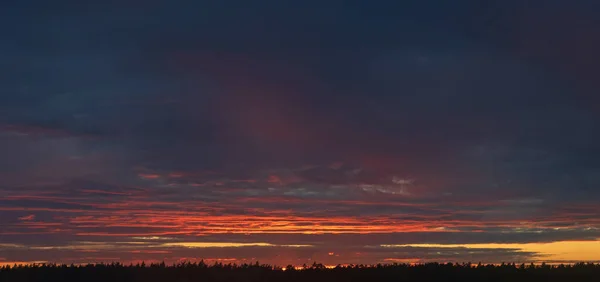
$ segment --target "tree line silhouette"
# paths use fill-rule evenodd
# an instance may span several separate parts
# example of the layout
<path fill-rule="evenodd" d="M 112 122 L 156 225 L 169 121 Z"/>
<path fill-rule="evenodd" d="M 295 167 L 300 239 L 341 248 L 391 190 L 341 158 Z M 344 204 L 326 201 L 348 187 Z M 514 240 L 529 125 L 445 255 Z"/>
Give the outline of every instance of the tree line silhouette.
<path fill-rule="evenodd" d="M 142 281 L 146 282 L 163 281 L 242 281 L 246 282 L 257 281 L 283 281 L 287 282 L 302 281 L 318 282 L 355 281 L 458 281 L 466 282 L 479 281 L 600 281 L 600 264 L 586 263 L 551 265 L 517 264 L 511 263 L 501 265 L 461 263 L 390 264 L 337 266 L 330 268 L 318 263 L 296 269 L 290 265 L 285 268 L 267 264 L 225 264 L 217 262 L 211 265 L 201 262 L 184 262 L 171 265 L 161 263 L 126 265 L 119 263 L 77 265 L 55 264 L 39 264 L 4 266 L 0 269 L 0 282 L 43 281 Z"/>

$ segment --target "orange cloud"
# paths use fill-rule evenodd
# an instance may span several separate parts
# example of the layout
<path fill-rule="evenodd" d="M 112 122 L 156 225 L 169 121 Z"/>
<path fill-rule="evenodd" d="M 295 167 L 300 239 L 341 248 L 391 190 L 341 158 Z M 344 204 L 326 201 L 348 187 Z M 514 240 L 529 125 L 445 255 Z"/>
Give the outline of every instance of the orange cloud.
<path fill-rule="evenodd" d="M 139 177 L 143 179 L 157 179 L 161 177 L 161 175 L 157 174 L 149 174 L 141 173 L 137 175 L 139 176 Z"/>
<path fill-rule="evenodd" d="M 31 214 L 32 215 L 22 216 L 24 217 L 19 217 L 20 220 L 27 221 L 33 220 L 35 219 L 35 215 Z"/>

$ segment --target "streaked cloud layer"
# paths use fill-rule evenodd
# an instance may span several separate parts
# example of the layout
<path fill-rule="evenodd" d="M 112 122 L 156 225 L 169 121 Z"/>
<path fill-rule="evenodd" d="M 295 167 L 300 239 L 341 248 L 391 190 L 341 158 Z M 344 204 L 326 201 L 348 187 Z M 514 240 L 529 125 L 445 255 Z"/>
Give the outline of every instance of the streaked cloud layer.
<path fill-rule="evenodd" d="M 4 70 L 0 85 L 0 264 L 33 261 L 68 262 L 219 260 L 237 262 L 258 261 L 282 265 L 321 262 L 325 264 L 442 261 L 525 262 L 534 261 L 571 262 L 580 260 L 599 261 L 600 229 L 600 165 L 600 138 L 596 74 L 599 24 L 591 13 L 599 5 L 591 1 L 546 1 L 544 7 L 513 0 L 487 5 L 471 1 L 414 4 L 383 1 L 369 4 L 303 1 L 292 5 L 271 1 L 249 5 L 240 1 L 206 4 L 185 1 L 178 5 L 154 2 L 97 3 L 84 7 L 74 2 L 64 7 L 7 3 L 0 16 L 7 44 L 0 46 Z"/>

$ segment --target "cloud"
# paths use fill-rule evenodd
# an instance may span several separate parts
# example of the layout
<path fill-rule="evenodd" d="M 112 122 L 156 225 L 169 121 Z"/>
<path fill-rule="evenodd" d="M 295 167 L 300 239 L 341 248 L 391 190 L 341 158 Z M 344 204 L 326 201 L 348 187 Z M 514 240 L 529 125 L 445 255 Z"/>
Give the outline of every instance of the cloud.
<path fill-rule="evenodd" d="M 35 215 L 33 214 L 30 215 L 19 217 L 19 220 L 28 221 L 30 221 L 35 219 Z"/>
<path fill-rule="evenodd" d="M 144 174 L 142 173 L 138 175 L 140 178 L 145 179 L 157 179 L 161 177 L 159 174 Z"/>
<path fill-rule="evenodd" d="M 399 195 L 410 195 L 406 188 L 402 187 L 378 185 L 366 184 L 360 184 L 358 185 L 363 191 L 370 192 L 378 192 L 386 194 Z"/>
<path fill-rule="evenodd" d="M 268 243 L 260 243 L 262 242 L 254 243 L 246 243 L 224 242 L 178 242 L 174 243 L 164 243 L 158 247 L 173 247 L 196 248 L 211 248 L 240 247 L 313 247 L 310 245 L 275 245 Z"/>
<path fill-rule="evenodd" d="M 414 183 L 414 180 L 412 179 L 405 179 L 394 176 L 392 180 L 393 183 L 401 185 L 410 185 Z"/>

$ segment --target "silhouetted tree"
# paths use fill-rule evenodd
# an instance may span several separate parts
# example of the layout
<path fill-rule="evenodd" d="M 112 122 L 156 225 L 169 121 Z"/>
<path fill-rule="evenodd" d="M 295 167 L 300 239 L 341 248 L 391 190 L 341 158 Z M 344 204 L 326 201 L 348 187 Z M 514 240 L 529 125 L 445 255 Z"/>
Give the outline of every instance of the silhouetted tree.
<path fill-rule="evenodd" d="M 210 266 L 202 261 L 196 263 L 187 261 L 167 266 L 164 262 L 147 264 L 143 262 L 127 266 L 120 263 L 80 265 L 39 264 L 4 266 L 0 267 L 0 281 L 14 282 L 29 281 L 62 281 L 66 282 L 77 281 L 141 281 L 145 282 L 166 281 L 201 281 L 205 282 L 218 281 L 242 281 L 246 282 L 259 281 L 273 282 L 280 281 L 288 282 L 305 281 L 313 282 L 358 281 L 391 281 L 398 282 L 421 281 L 459 281 L 463 282 L 476 281 L 525 281 L 529 282 L 542 281 L 552 282 L 557 281 L 600 281 L 600 264 L 588 263 L 579 263 L 571 265 L 531 264 L 527 265 L 523 264 L 505 263 L 497 265 L 479 263 L 476 268 L 470 263 L 431 263 L 411 265 L 407 264 L 389 264 L 336 266 L 335 268 L 328 268 L 323 264 L 315 262 L 309 267 L 305 265 L 303 269 L 296 269 L 289 264 L 285 269 L 272 265 L 256 263 L 250 264 L 225 264 L 218 262 Z"/>

